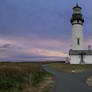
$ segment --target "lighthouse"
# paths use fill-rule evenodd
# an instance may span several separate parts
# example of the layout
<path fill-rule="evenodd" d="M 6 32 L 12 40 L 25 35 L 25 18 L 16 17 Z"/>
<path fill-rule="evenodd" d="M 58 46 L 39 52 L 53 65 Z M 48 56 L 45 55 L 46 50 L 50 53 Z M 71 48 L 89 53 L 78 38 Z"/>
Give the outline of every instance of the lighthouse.
<path fill-rule="evenodd" d="M 84 19 L 81 11 L 82 9 L 77 3 L 75 7 L 73 7 L 73 12 L 72 17 L 70 21 L 70 22 L 72 25 L 72 37 L 71 46 L 69 52 L 70 60 L 70 64 L 92 64 L 92 52 L 91 48 L 89 49 L 88 47 L 88 51 L 87 49 L 86 51 L 83 46 L 84 46 L 85 41 L 83 39 L 83 29 Z M 90 45 L 87 46 L 90 47 L 88 46 L 92 47 Z"/>
<path fill-rule="evenodd" d="M 72 25 L 72 37 L 71 48 L 69 52 L 70 58 L 70 63 L 73 64 L 80 64 L 84 63 L 84 58 L 83 60 L 85 53 L 85 51 L 83 51 L 84 49 L 83 45 L 84 47 L 83 37 L 83 27 L 84 19 L 81 11 L 82 9 L 77 3 L 75 7 L 73 7 L 73 12 L 72 17 L 70 21 L 70 22 Z"/>
<path fill-rule="evenodd" d="M 80 5 L 77 4 L 76 5 L 73 9 L 73 13 L 72 17 L 70 21 L 72 25 L 72 40 L 71 49 L 74 50 L 83 50 L 84 49 L 83 44 L 83 26 L 84 20 L 81 12 L 82 8 L 78 6 Z"/>

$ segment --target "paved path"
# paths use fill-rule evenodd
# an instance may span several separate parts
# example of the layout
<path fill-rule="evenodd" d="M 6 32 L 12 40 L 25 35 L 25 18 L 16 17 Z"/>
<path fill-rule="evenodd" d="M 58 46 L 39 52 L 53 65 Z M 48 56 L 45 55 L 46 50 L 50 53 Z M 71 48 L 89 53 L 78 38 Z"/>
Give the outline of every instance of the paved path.
<path fill-rule="evenodd" d="M 74 74 L 70 74 L 62 72 L 55 70 L 50 67 L 46 65 L 45 65 L 41 67 L 45 68 L 44 69 L 53 74 L 56 81 L 55 86 L 53 90 L 53 92 L 92 92 L 92 88 L 88 87 L 86 83 L 86 80 L 89 75 L 92 75 L 92 71 L 85 72 Z"/>

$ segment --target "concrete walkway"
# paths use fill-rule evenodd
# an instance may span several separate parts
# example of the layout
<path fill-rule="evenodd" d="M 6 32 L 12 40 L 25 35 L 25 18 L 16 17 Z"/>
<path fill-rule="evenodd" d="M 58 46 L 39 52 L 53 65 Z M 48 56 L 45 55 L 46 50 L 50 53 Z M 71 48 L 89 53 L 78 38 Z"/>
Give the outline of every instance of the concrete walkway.
<path fill-rule="evenodd" d="M 55 85 L 54 90 L 53 88 L 53 92 L 92 92 L 92 88 L 87 86 L 86 81 L 87 77 L 90 75 L 92 75 L 92 71 L 83 72 L 75 74 L 70 74 L 58 71 L 53 69 L 47 65 L 43 65 L 42 67 L 47 71 L 53 74 L 56 82 Z"/>

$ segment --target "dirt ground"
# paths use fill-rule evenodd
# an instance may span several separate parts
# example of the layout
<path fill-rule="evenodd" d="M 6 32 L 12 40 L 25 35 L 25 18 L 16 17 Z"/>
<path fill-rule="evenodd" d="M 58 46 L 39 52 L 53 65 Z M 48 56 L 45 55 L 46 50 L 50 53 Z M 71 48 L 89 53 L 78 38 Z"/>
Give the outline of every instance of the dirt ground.
<path fill-rule="evenodd" d="M 48 76 L 44 77 L 44 80 L 35 87 L 29 86 L 22 92 L 51 92 L 54 86 L 54 82 L 55 82 L 52 76 Z"/>

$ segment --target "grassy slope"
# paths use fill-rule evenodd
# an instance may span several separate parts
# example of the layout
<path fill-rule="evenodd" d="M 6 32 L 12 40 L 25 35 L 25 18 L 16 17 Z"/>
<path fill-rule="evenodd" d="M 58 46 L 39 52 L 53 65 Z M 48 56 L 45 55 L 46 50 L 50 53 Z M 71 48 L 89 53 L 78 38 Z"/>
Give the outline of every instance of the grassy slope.
<path fill-rule="evenodd" d="M 25 89 L 29 87 L 29 86 L 34 89 L 35 87 L 36 89 L 34 90 L 37 90 L 37 84 L 38 84 L 42 81 L 43 81 L 45 76 L 49 75 L 50 77 L 50 74 L 41 68 L 42 63 L 0 63 L 0 92 L 25 92 L 27 91 L 22 91 Z"/>

